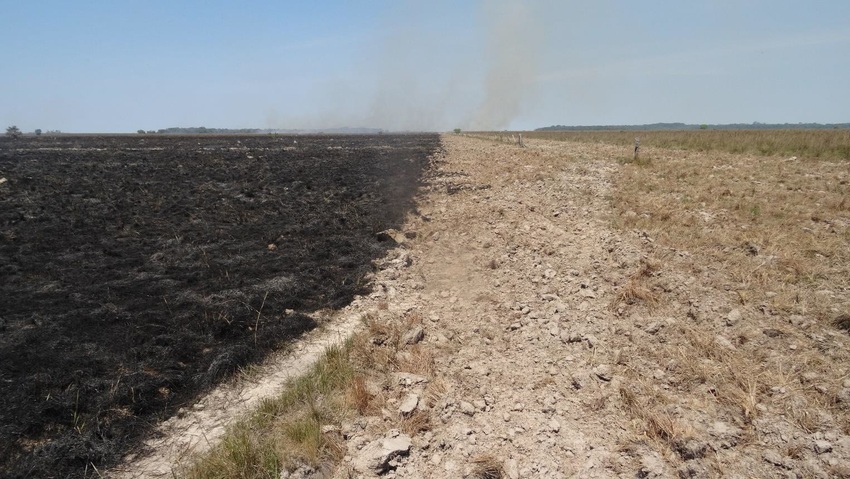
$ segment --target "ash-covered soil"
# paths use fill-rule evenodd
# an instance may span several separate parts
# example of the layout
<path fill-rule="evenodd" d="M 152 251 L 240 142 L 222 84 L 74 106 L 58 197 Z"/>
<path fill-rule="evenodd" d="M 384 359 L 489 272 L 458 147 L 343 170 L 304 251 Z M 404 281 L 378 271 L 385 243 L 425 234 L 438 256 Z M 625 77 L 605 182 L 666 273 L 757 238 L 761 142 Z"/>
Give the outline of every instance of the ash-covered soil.
<path fill-rule="evenodd" d="M 0 208 L 0 470 L 5 477 L 90 477 L 117 461 L 158 422 L 226 376 L 316 325 L 307 313 L 323 308 L 339 308 L 364 291 L 363 276 L 391 245 L 377 240 L 376 232 L 399 226 L 408 213 L 428 159 L 440 146 L 437 135 L 382 135 L 378 136 L 298 137 L 77 137 L 0 139 Z"/>

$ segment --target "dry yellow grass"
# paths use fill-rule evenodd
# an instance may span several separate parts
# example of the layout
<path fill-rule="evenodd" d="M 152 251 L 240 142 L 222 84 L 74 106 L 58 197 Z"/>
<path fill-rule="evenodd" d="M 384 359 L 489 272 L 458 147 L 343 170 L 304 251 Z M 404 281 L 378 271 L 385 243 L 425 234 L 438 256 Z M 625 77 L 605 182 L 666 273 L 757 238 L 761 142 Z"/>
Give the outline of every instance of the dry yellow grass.
<path fill-rule="evenodd" d="M 824 321 L 834 321 L 846 312 L 846 300 L 829 301 L 830 292 L 846 291 L 850 283 L 850 173 L 844 161 L 802 160 L 726 155 L 700 155 L 697 159 L 667 151 L 652 151 L 656 161 L 651 167 L 628 164 L 623 166 L 613 200 L 621 215 L 618 221 L 622 228 L 646 230 L 662 242 L 698 255 L 707 260 L 703 264 L 719 265 L 729 273 L 730 287 L 740 292 L 741 303 L 765 302 L 783 312 L 814 315 Z"/>
<path fill-rule="evenodd" d="M 653 291 L 647 282 L 660 267 L 657 263 L 644 258 L 641 261 L 641 268 L 631 276 L 625 286 L 621 288 L 620 292 L 611 306 L 612 309 L 616 309 L 623 304 L 630 305 L 641 302 L 650 307 L 655 306 L 659 300 L 659 295 Z"/>
<path fill-rule="evenodd" d="M 500 462 L 493 455 L 485 455 L 472 458 L 471 462 L 475 465 L 472 472 L 468 477 L 471 479 L 500 479 L 504 477 L 504 471 Z"/>
<path fill-rule="evenodd" d="M 809 159 L 835 159 L 850 160 L 850 129 L 795 130 L 698 130 L 676 131 L 587 131 L 565 132 L 523 132 L 525 138 L 596 143 L 606 143 L 630 147 L 634 145 L 635 137 L 640 137 L 641 148 L 663 148 L 682 149 L 703 152 L 723 152 L 741 154 L 769 156 L 780 155 L 788 157 L 793 156 Z"/>
<path fill-rule="evenodd" d="M 643 432 L 648 438 L 661 441 L 667 446 L 671 448 L 691 438 L 690 430 L 664 409 L 668 402 L 649 388 L 639 382 L 635 382 L 633 388 L 621 387 L 619 393 L 622 401 L 631 415 L 643 422 Z"/>
<path fill-rule="evenodd" d="M 846 132 L 806 132 L 773 133 L 705 132 L 690 147 L 711 153 L 645 147 L 653 142 L 642 136 L 642 156 L 648 160 L 639 164 L 630 161 L 631 150 L 624 147 L 612 197 L 615 225 L 625 232 L 639 232 L 653 238 L 655 247 L 675 252 L 660 268 L 666 273 L 695 278 L 759 318 L 757 323 L 744 321 L 739 328 L 717 327 L 717 318 L 695 318 L 667 329 L 664 343 L 643 347 L 634 355 L 662 366 L 679 394 L 671 402 L 687 401 L 694 410 L 710 409 L 749 429 L 759 416 L 783 417 L 807 434 L 832 428 L 850 431 L 850 415 L 835 397 L 848 373 L 849 354 L 835 334 L 850 328 L 850 199 L 850 169 L 842 145 L 849 142 Z M 664 413 L 667 401 L 648 386 L 640 390 L 623 390 L 622 399 L 649 436 L 669 444 L 683 435 L 683 426 Z M 641 296 L 653 292 L 651 275 L 636 273 L 622 288 L 618 305 L 646 308 Z M 735 146 L 758 134 L 782 145 L 763 149 L 783 156 L 762 156 L 727 153 L 757 149 Z M 586 135 L 580 141 L 612 141 L 612 136 Z M 631 378 L 640 385 L 641 374 L 634 373 Z M 637 399 L 645 395 L 656 398 L 653 402 Z M 635 132 L 625 132 L 633 144 Z M 717 141 L 700 147 L 698 141 Z M 823 149 L 811 144 L 823 140 Z M 660 293 L 659 303 L 669 299 Z"/>

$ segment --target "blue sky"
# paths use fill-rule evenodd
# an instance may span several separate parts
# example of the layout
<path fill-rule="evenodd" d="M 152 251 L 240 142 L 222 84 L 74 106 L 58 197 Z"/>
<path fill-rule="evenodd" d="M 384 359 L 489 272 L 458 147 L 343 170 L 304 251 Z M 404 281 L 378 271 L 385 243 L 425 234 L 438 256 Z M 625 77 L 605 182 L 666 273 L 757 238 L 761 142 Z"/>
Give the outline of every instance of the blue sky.
<path fill-rule="evenodd" d="M 395 130 L 446 130 L 454 128 L 527 129 L 555 124 L 576 125 L 669 122 L 707 123 L 756 122 L 850 122 L 850 1 L 727 0 L 703 1 L 441 1 L 338 1 L 293 2 L 271 1 L 0 1 L 0 125 L 17 125 L 24 131 L 56 129 L 69 132 L 122 132 L 180 126 L 283 128 L 377 127 Z"/>

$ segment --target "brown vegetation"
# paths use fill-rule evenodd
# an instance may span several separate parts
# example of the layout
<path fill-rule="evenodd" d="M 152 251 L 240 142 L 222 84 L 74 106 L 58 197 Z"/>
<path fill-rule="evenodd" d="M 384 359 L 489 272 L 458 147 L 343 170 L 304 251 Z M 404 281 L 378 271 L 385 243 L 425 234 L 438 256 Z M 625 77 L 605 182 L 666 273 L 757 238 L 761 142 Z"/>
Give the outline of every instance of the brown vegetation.
<path fill-rule="evenodd" d="M 522 134 L 527 138 L 563 141 L 573 141 L 593 143 L 605 143 L 628 147 L 633 145 L 636 137 L 640 138 L 641 148 L 650 147 L 654 148 L 681 149 L 703 152 L 724 152 L 728 153 L 769 156 L 776 155 L 823 159 L 850 159 L 850 129 L 837 129 L 829 130 L 803 129 L 799 130 L 699 130 L 677 131 L 601 131 L 527 132 Z"/>
<path fill-rule="evenodd" d="M 762 434 L 753 421 L 764 415 L 768 424 L 782 417 L 807 434 L 833 430 L 850 431 L 850 416 L 839 398 L 850 358 L 841 335 L 847 328 L 850 306 L 850 189 L 846 158 L 847 132 L 698 132 L 641 137 L 643 144 L 686 141 L 685 146 L 713 153 L 700 154 L 648 147 L 649 164 L 633 164 L 624 151 L 612 198 L 615 211 L 614 224 L 625 233 L 634 232 L 652 239 L 654 248 L 670 251 L 663 259 L 665 274 L 694 279 L 732 297 L 734 309 L 707 310 L 699 297 L 677 298 L 678 302 L 691 301 L 690 324 L 667 329 L 664 343 L 640 346 L 640 357 L 662 365 L 678 397 L 668 397 L 641 383 L 641 374 L 630 374 L 634 386 L 621 391 L 625 405 L 643 424 L 647 435 L 667 443 L 674 451 L 684 432 L 667 409 L 685 399 L 695 411 L 710 407 L 714 414 L 733 418 L 749 434 Z M 622 304 L 646 290 L 634 275 L 621 291 Z M 613 134 L 565 135 L 561 137 L 585 141 L 626 141 Z M 751 151 L 753 147 L 763 153 L 800 154 L 801 158 L 732 155 L 724 151 Z M 661 303 L 674 301 L 676 293 L 668 290 L 658 298 Z M 762 149 L 755 137 L 773 145 Z M 748 141 L 755 144 L 745 148 L 735 145 Z"/>

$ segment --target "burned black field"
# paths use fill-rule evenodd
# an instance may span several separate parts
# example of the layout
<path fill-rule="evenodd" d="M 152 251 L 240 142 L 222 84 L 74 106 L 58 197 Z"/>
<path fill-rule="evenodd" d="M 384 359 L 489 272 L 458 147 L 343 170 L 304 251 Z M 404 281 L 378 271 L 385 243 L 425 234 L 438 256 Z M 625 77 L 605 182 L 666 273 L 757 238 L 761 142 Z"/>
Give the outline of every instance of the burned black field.
<path fill-rule="evenodd" d="M 390 245 L 377 241 L 375 232 L 398 226 L 412 207 L 421 175 L 439 146 L 437 134 L 325 137 L 187 137 L 127 136 L 0 139 L 0 208 L 0 477 L 84 477 L 113 464 L 134 447 L 155 424 L 234 371 L 315 326 L 307 312 L 343 306 L 365 289 L 362 278 Z"/>

